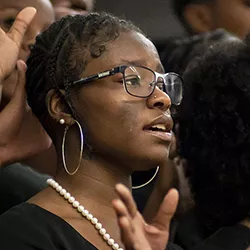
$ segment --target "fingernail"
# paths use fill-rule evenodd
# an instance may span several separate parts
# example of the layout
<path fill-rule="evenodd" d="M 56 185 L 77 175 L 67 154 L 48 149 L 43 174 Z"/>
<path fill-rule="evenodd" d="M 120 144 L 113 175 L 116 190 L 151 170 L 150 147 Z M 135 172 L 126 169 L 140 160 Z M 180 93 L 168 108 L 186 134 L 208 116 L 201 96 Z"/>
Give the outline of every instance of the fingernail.
<path fill-rule="evenodd" d="M 24 61 L 20 60 L 17 61 L 17 66 L 19 70 L 23 70 L 26 71 L 27 69 L 26 63 Z"/>

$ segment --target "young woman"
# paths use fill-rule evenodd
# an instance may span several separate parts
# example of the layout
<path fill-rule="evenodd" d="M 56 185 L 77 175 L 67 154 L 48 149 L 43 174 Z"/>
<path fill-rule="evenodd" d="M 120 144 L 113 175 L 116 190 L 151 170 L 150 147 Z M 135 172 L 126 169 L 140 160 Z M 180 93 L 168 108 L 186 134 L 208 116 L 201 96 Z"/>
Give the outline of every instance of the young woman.
<path fill-rule="evenodd" d="M 177 191 L 171 191 L 164 201 L 159 213 L 150 225 L 145 224 L 125 186 L 131 188 L 130 176 L 132 171 L 152 169 L 161 164 L 168 156 L 172 135 L 171 131 L 173 124 L 169 110 L 171 103 L 179 104 L 182 98 L 182 82 L 178 75 L 171 73 L 165 74 L 154 45 L 140 30 L 130 23 L 107 14 L 94 13 L 86 16 L 68 16 L 55 23 L 37 38 L 28 61 L 27 82 L 26 86 L 29 105 L 53 140 L 57 153 L 58 160 L 56 181 L 50 179 L 48 188 L 37 194 L 27 202 L 13 208 L 0 217 L 1 249 L 110 249 L 122 249 L 123 244 L 126 249 L 165 249 L 169 233 L 169 222 L 176 208 L 178 196 Z M 114 189 L 116 183 L 124 183 Z M 120 197 L 117 201 L 117 192 Z"/>

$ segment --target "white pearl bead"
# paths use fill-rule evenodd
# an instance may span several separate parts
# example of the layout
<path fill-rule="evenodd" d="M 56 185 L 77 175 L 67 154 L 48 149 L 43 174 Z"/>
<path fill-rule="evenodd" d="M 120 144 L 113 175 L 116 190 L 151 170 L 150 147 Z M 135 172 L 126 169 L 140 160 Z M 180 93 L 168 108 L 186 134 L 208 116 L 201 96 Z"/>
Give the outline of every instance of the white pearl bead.
<path fill-rule="evenodd" d="M 74 201 L 73 203 L 73 207 L 76 208 L 78 208 L 79 204 L 79 202 L 78 201 Z"/>
<path fill-rule="evenodd" d="M 85 209 L 82 213 L 82 214 L 85 218 L 89 213 L 88 210 Z"/>
<path fill-rule="evenodd" d="M 63 188 L 59 185 L 56 189 L 57 192 L 60 192 L 62 189 Z"/>
<path fill-rule="evenodd" d="M 64 196 L 64 197 L 67 201 L 71 196 L 70 193 L 66 192 Z"/>
<path fill-rule="evenodd" d="M 55 189 L 60 185 L 56 182 L 52 184 Z"/>
<path fill-rule="evenodd" d="M 93 216 L 93 215 L 89 213 L 86 217 L 88 220 L 92 220 Z"/>
<path fill-rule="evenodd" d="M 100 230 L 102 228 L 102 224 L 101 223 L 97 223 L 95 226 L 97 230 Z"/>
<path fill-rule="evenodd" d="M 56 181 L 52 179 L 48 179 L 47 181 L 47 185 L 48 184 L 52 187 L 66 199 L 70 203 L 71 203 L 74 208 L 90 221 L 95 227 L 99 232 L 99 234 L 103 236 L 103 238 L 112 249 L 117 250 L 124 250 L 121 248 L 119 248 L 119 246 L 110 236 L 107 232 L 105 228 L 103 228 L 101 223 L 99 223 L 97 218 L 96 218 L 87 210 L 77 201 L 76 201 L 74 197 L 59 185 Z"/>
<path fill-rule="evenodd" d="M 78 205 L 78 209 L 77 207 L 78 212 L 82 213 L 84 211 L 84 207 L 80 205 L 79 207 Z"/>
<path fill-rule="evenodd" d="M 63 189 L 60 191 L 60 195 L 64 196 L 66 193 L 66 191 L 67 190 Z"/>
<path fill-rule="evenodd" d="M 69 203 L 73 203 L 75 200 L 75 199 L 72 195 L 68 200 Z"/>
<path fill-rule="evenodd" d="M 119 249 L 119 245 L 116 243 L 114 243 L 112 247 L 114 250 L 118 250 Z"/>
<path fill-rule="evenodd" d="M 50 183 L 55 183 L 55 180 L 51 179 L 49 179 Z"/>
<path fill-rule="evenodd" d="M 107 241 L 108 245 L 113 245 L 114 243 L 114 239 L 111 238 Z"/>
<path fill-rule="evenodd" d="M 91 219 L 91 223 L 94 225 L 96 225 L 98 222 L 97 217 L 96 219 L 95 217 Z"/>
<path fill-rule="evenodd" d="M 103 237 L 105 241 L 106 239 L 106 241 L 110 239 L 110 236 L 107 232 L 106 235 L 105 233 Z"/>
<path fill-rule="evenodd" d="M 103 235 L 106 233 L 106 229 L 102 228 L 99 230 L 99 232 L 102 236 Z"/>

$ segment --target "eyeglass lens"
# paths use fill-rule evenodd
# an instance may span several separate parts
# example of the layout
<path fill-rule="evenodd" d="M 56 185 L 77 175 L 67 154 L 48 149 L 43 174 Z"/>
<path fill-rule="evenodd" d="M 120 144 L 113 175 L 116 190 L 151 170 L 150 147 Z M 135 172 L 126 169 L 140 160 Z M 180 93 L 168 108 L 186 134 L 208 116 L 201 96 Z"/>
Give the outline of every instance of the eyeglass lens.
<path fill-rule="evenodd" d="M 157 77 L 162 79 L 156 79 L 155 73 L 149 69 L 137 66 L 130 66 L 125 69 L 124 73 L 125 87 L 128 93 L 134 96 L 141 97 L 146 97 L 153 93 L 155 81 L 157 81 L 157 87 L 166 92 L 169 96 L 173 104 L 179 105 L 181 101 L 182 97 L 182 80 L 177 74 L 173 73 L 161 74 L 161 76 Z"/>

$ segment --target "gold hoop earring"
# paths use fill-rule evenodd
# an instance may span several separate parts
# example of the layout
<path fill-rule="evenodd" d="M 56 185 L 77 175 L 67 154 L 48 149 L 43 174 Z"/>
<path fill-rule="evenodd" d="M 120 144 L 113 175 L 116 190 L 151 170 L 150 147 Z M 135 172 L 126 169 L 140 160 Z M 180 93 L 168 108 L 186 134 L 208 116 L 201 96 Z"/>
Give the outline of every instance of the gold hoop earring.
<path fill-rule="evenodd" d="M 68 170 L 65 158 L 65 146 L 66 136 L 69 129 L 69 126 L 66 126 L 63 137 L 62 148 L 62 159 L 64 168 L 66 172 L 70 175 L 74 175 L 78 170 L 79 169 L 82 158 L 83 150 L 84 141 L 83 136 L 83 132 L 80 124 L 76 119 L 75 121 L 78 126 L 80 133 L 80 141 L 81 139 L 80 148 L 80 155 L 78 164 L 76 168 L 73 172 L 71 172 Z"/>
<path fill-rule="evenodd" d="M 152 176 L 150 180 L 149 179 L 146 183 L 136 186 L 132 186 L 132 188 L 133 190 L 142 188 L 143 187 L 144 187 L 149 184 L 154 180 L 158 173 L 160 167 L 158 165 L 156 169 L 156 170 L 153 176 Z"/>

